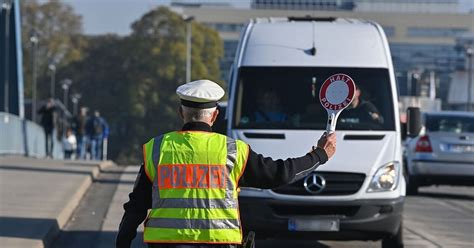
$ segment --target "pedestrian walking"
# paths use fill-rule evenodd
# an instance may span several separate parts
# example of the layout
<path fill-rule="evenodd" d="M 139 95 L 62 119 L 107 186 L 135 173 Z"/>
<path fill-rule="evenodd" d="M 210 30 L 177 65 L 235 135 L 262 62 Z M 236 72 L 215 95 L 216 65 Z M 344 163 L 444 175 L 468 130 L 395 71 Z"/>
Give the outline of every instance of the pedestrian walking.
<path fill-rule="evenodd" d="M 336 142 L 335 134 L 323 135 L 315 145 L 302 157 L 275 160 L 256 153 L 245 142 L 212 132 L 212 127 L 219 113 L 216 108 L 218 100 L 223 97 L 224 91 L 220 86 L 210 80 L 198 80 L 179 86 L 176 91 L 181 100 L 179 112 L 184 124 L 180 130 L 159 135 L 143 145 L 143 163 L 138 174 L 133 190 L 129 196 L 129 201 L 124 204 L 125 212 L 121 221 L 115 247 L 129 247 L 136 234 L 136 229 L 145 219 L 144 240 L 150 247 L 174 247 L 178 248 L 201 247 L 222 247 L 228 248 L 241 246 L 243 238 L 238 207 L 238 187 L 272 188 L 290 183 L 302 178 L 332 157 L 335 152 Z"/>
<path fill-rule="evenodd" d="M 100 113 L 97 109 L 91 118 L 89 118 L 86 124 L 86 131 L 90 143 L 91 159 L 94 160 L 102 160 L 102 150 L 103 140 L 106 130 L 108 130 L 108 125 L 106 121 L 101 117 Z"/>
<path fill-rule="evenodd" d="M 46 156 L 51 158 L 53 157 L 54 139 L 53 132 L 55 128 L 56 111 L 56 107 L 53 98 L 50 98 L 45 105 L 40 108 L 37 112 L 43 116 L 41 116 L 41 120 L 40 122 L 44 130 L 45 134 L 45 148 Z"/>
<path fill-rule="evenodd" d="M 80 110 L 79 114 L 74 118 L 74 131 L 77 141 L 76 157 L 79 159 L 85 159 L 86 152 L 87 138 L 86 132 L 87 112 L 87 108 L 83 106 Z"/>

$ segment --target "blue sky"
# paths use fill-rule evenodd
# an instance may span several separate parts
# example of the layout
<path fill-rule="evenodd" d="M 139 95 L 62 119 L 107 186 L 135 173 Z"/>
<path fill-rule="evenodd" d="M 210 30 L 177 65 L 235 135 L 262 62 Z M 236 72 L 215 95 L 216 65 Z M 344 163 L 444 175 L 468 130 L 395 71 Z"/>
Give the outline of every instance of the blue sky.
<path fill-rule="evenodd" d="M 169 0 L 62 0 L 71 5 L 77 13 L 83 16 L 83 20 L 84 32 L 87 34 L 96 34 L 115 33 L 123 35 L 130 33 L 130 26 L 133 21 L 137 20 L 145 13 L 151 9 L 161 5 L 169 5 L 171 1 Z M 192 2 L 203 2 L 207 1 L 214 2 L 230 2 L 238 7 L 246 7 L 250 5 L 250 0 L 188 0 Z M 474 0 L 459 0 L 460 4 L 460 11 L 464 12 L 469 9 L 474 10 Z"/>
<path fill-rule="evenodd" d="M 161 5 L 169 5 L 172 0 L 62 0 L 71 5 L 78 14 L 82 15 L 83 19 L 84 32 L 87 34 L 96 34 L 115 33 L 123 35 L 129 33 L 131 23 L 140 18 L 145 13 L 151 9 Z M 227 3 L 231 2 L 238 7 L 250 6 L 250 0 L 190 0 L 190 2 L 222 2 Z M 47 0 L 39 0 L 43 2 Z"/>

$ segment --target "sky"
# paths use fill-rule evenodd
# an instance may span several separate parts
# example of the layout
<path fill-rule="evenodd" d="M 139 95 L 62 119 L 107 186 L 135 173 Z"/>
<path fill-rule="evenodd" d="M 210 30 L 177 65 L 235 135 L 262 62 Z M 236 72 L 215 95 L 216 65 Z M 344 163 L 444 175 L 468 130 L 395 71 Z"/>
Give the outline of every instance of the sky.
<path fill-rule="evenodd" d="M 114 33 L 122 35 L 127 35 L 130 31 L 130 27 L 131 23 L 137 20 L 145 13 L 151 9 L 161 5 L 169 5 L 172 0 L 62 0 L 74 8 L 76 13 L 80 14 L 83 18 L 84 33 L 94 35 L 110 33 Z M 200 2 L 213 2 L 232 3 L 234 6 L 242 8 L 249 7 L 251 0 L 187 0 L 193 2 L 199 1 Z M 470 9 L 474 11 L 474 0 L 459 0 L 460 4 L 460 11 L 464 12 Z"/>
<path fill-rule="evenodd" d="M 171 0 L 61 0 L 72 6 L 76 13 L 80 14 L 83 18 L 83 23 L 84 33 L 94 35 L 109 33 L 114 33 L 122 35 L 127 35 L 130 31 L 130 25 L 148 11 L 160 5 L 170 5 Z M 191 2 L 195 1 L 204 2 L 219 2 L 228 3 L 230 2 L 237 7 L 246 7 L 250 6 L 250 0 L 190 0 Z"/>

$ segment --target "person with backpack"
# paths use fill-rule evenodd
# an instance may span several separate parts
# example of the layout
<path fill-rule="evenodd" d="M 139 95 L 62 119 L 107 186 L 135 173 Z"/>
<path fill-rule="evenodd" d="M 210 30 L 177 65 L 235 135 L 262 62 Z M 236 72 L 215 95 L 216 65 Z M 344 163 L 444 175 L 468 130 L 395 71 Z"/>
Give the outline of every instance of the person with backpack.
<path fill-rule="evenodd" d="M 91 160 L 102 160 L 102 145 L 104 137 L 105 131 L 108 130 L 108 125 L 106 121 L 101 117 L 100 113 L 97 109 L 93 115 L 88 121 L 86 125 L 86 131 L 90 144 Z"/>

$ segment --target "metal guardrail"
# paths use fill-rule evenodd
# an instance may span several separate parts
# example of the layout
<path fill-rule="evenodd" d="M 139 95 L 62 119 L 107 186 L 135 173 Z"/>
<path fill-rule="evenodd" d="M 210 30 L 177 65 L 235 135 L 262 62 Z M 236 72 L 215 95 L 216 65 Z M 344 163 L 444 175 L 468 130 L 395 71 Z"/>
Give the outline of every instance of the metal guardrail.
<path fill-rule="evenodd" d="M 11 114 L 0 112 L 0 154 L 14 154 L 35 157 L 43 157 L 46 155 L 45 146 L 45 134 L 43 128 L 38 124 Z M 52 135 L 54 136 L 53 158 L 63 158 L 62 144 L 56 137 L 56 135 Z"/>

